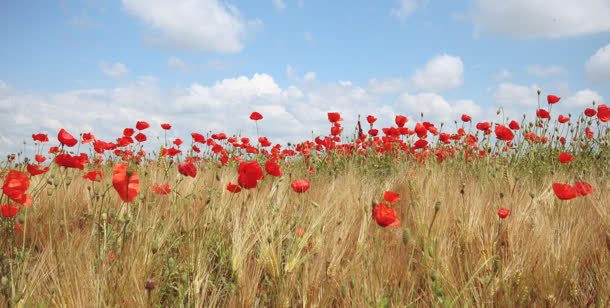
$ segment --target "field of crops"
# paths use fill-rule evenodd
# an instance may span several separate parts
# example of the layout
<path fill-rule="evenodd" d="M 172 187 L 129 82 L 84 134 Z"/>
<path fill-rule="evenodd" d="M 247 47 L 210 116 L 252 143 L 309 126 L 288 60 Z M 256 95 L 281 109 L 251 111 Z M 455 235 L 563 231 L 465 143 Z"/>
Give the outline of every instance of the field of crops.
<path fill-rule="evenodd" d="M 329 134 L 283 146 L 264 136 L 234 136 L 230 132 L 194 133 L 181 139 L 147 140 L 150 130 L 171 131 L 173 123 L 152 126 L 144 119 L 127 128 L 114 140 L 100 140 L 93 133 L 55 132 L 60 143 L 52 145 L 47 134 L 35 132 L 25 151 L 2 157 L 0 175 L 2 185 L 0 228 L 0 306 L 17 307 L 135 307 L 142 306 L 177 307 L 290 307 L 541 306 L 608 307 L 610 298 L 610 107 L 595 102 L 579 114 L 562 115 L 552 112 L 552 105 L 563 103 L 557 95 L 538 96 L 543 102 L 521 119 L 505 119 L 500 111 L 495 121 L 481 122 L 465 114 L 451 123 L 433 123 L 398 115 L 392 127 L 376 127 L 376 118 L 386 115 L 363 115 L 357 123 L 345 123 L 339 112 L 329 112 Z M 264 115 L 254 111 L 248 120 L 257 128 L 266 126 Z"/>

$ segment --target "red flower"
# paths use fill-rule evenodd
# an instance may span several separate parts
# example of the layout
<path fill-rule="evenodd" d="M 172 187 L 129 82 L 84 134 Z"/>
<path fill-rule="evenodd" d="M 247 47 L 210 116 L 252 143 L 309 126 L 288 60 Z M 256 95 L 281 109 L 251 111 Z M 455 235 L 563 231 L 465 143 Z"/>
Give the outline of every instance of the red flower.
<path fill-rule="evenodd" d="M 252 112 L 250 116 L 250 119 L 256 121 L 263 119 L 262 113 L 261 115 L 260 113 L 255 111 L 256 112 Z"/>
<path fill-rule="evenodd" d="M 20 207 L 15 205 L 7 204 L 5 204 L 1 206 L 1 212 L 3 217 L 6 218 L 11 218 L 17 215 L 20 209 Z"/>
<path fill-rule="evenodd" d="M 59 131 L 58 135 L 58 139 L 60 142 L 61 143 L 69 147 L 72 147 L 78 143 L 78 140 L 75 138 L 68 132 L 64 129 L 63 128 Z"/>
<path fill-rule="evenodd" d="M 470 118 L 472 117 L 466 114 L 462 114 L 461 119 L 464 122 L 470 122 L 472 118 Z"/>
<path fill-rule="evenodd" d="M 135 132 L 136 131 L 132 128 L 125 128 L 123 131 L 123 135 L 126 136 L 131 137 Z"/>
<path fill-rule="evenodd" d="M 170 193 L 172 191 L 167 183 L 162 183 L 164 184 L 153 184 L 151 189 L 152 189 L 153 192 L 158 195 L 166 195 Z"/>
<path fill-rule="evenodd" d="M 542 119 L 550 119 L 550 114 L 547 110 L 543 109 L 540 109 L 536 111 L 536 116 Z"/>
<path fill-rule="evenodd" d="M 302 193 L 308 190 L 310 186 L 310 184 L 307 180 L 303 179 L 299 179 L 301 180 L 296 180 L 291 183 L 292 190 L 298 193 Z"/>
<path fill-rule="evenodd" d="M 500 208 L 497 213 L 499 217 L 499 218 L 504 219 L 510 215 L 510 210 L 505 208 Z"/>
<path fill-rule="evenodd" d="M 424 139 L 418 139 L 414 144 L 414 149 L 420 149 L 426 147 L 428 145 L 428 141 L 427 141 Z"/>
<path fill-rule="evenodd" d="M 205 144 L 206 142 L 206 140 L 204 136 L 198 133 L 194 132 L 191 135 L 193 139 L 194 142 L 199 142 L 197 143 Z"/>
<path fill-rule="evenodd" d="M 81 155 L 77 156 L 73 156 L 69 154 L 65 153 L 63 153 L 58 155 L 54 158 L 54 162 L 59 166 L 61 166 L 67 168 L 73 168 L 83 170 L 84 168 L 84 164 L 88 164 L 88 158 L 86 154 L 85 153 L 81 153 Z"/>
<path fill-rule="evenodd" d="M 331 133 L 333 136 L 337 136 L 337 135 L 341 134 L 342 130 L 341 126 L 340 126 L 334 125 L 336 126 L 331 127 Z"/>
<path fill-rule="evenodd" d="M 162 123 L 164 124 L 161 124 L 162 129 L 166 130 L 170 130 L 172 127 L 171 125 L 167 123 Z"/>
<path fill-rule="evenodd" d="M 24 193 L 29 188 L 30 181 L 26 173 L 15 170 L 10 170 L 5 179 L 2 189 L 4 194 L 14 201 L 27 207 L 31 205 L 32 197 Z"/>
<path fill-rule="evenodd" d="M 594 135 L 594 132 L 588 127 L 586 127 L 585 130 L 586 135 L 588 139 L 593 139 Z"/>
<path fill-rule="evenodd" d="M 497 124 L 495 127 L 495 132 L 496 136 L 499 140 L 508 141 L 512 141 L 514 137 L 514 135 L 512 131 L 508 128 L 502 125 Z"/>
<path fill-rule="evenodd" d="M 395 118 L 395 122 L 398 127 L 404 127 L 404 126 L 408 121 L 408 120 L 405 116 L 401 115 L 397 115 Z"/>
<path fill-rule="evenodd" d="M 588 108 L 586 108 L 584 112 L 584 114 L 588 117 L 592 117 L 596 115 L 598 113 L 594 110 L 596 109 Z"/>
<path fill-rule="evenodd" d="M 384 194 L 384 200 L 388 202 L 392 205 L 399 201 L 400 201 L 399 194 L 395 192 L 391 191 L 386 191 Z"/>
<path fill-rule="evenodd" d="M 573 155 L 567 153 L 561 152 L 560 151 L 559 157 L 559 161 L 562 163 L 566 164 L 572 161 L 573 161 L 574 158 Z"/>
<path fill-rule="evenodd" d="M 366 118 L 367 122 L 371 125 L 375 122 L 376 122 L 377 118 L 376 117 L 372 115 L 368 115 Z"/>
<path fill-rule="evenodd" d="M 44 156 L 37 154 L 35 154 L 35 160 L 39 163 L 44 163 L 42 162 L 46 161 L 47 158 Z"/>
<path fill-rule="evenodd" d="M 296 228 L 295 233 L 297 236 L 302 237 L 305 233 L 305 229 L 301 227 L 297 227 L 299 228 Z"/>
<path fill-rule="evenodd" d="M 140 142 L 145 142 L 147 140 L 147 136 L 146 135 L 142 133 L 139 133 L 135 135 L 134 139 L 139 142 L 142 143 Z"/>
<path fill-rule="evenodd" d="M 490 129 L 491 128 L 491 124 L 488 122 L 479 122 L 481 123 L 477 123 L 476 127 L 478 130 L 485 131 Z"/>
<path fill-rule="evenodd" d="M 33 141 L 46 142 L 50 141 L 49 140 L 47 135 L 45 134 L 40 133 L 38 134 L 32 134 L 32 137 Z"/>
<path fill-rule="evenodd" d="M 375 205 L 372 212 L 372 216 L 380 226 L 385 227 L 396 227 L 400 226 L 400 222 L 397 217 L 397 212 L 392 208 L 382 203 Z"/>
<path fill-rule="evenodd" d="M 229 182 L 226 186 L 227 191 L 234 193 L 239 193 L 241 191 L 241 187 L 239 185 Z"/>
<path fill-rule="evenodd" d="M 89 172 L 84 175 L 83 176 L 84 179 L 87 179 L 94 182 L 100 182 L 103 178 L 103 174 L 101 171 L 97 170 L 94 170 Z M 98 178 L 99 175 L 99 180 Z"/>
<path fill-rule="evenodd" d="M 514 120 L 512 120 L 509 124 L 509 128 L 513 130 L 519 130 L 520 128 L 520 126 L 518 122 Z"/>
<path fill-rule="evenodd" d="M 41 168 L 41 166 L 34 164 L 27 164 L 27 171 L 31 174 L 29 175 L 34 176 L 46 173 L 50 169 L 49 167 Z"/>
<path fill-rule="evenodd" d="M 251 161 L 247 162 L 241 162 L 238 168 L 238 182 L 241 187 L 248 189 L 257 188 L 257 180 L 262 180 L 264 177 L 262 169 L 257 161 Z"/>
<path fill-rule="evenodd" d="M 574 188 L 576 192 L 577 192 L 579 196 L 585 196 L 594 192 L 596 190 L 587 182 L 575 182 L 574 184 Z"/>
<path fill-rule="evenodd" d="M 269 174 L 273 176 L 279 177 L 282 176 L 282 172 L 280 167 L 279 165 L 276 161 L 272 160 L 268 160 L 265 164 L 265 171 Z"/>
<path fill-rule="evenodd" d="M 558 118 L 558 122 L 563 124 L 564 123 L 568 122 L 570 120 L 569 118 L 562 115 L 559 115 Z"/>
<path fill-rule="evenodd" d="M 182 143 L 183 145 L 183 141 L 179 138 L 177 138 L 173 141 L 173 145 L 174 144 L 179 147 Z"/>
<path fill-rule="evenodd" d="M 559 102 L 560 99 L 561 98 L 554 95 L 549 95 L 548 94 L 547 99 L 548 104 L 554 104 L 558 102 Z"/>
<path fill-rule="evenodd" d="M 600 104 L 598 107 L 597 115 L 600 121 L 605 123 L 606 122 L 610 121 L 610 107 L 604 104 Z"/>
<path fill-rule="evenodd" d="M 127 165 L 120 163 L 115 166 L 113 172 L 113 185 L 119 196 L 124 202 L 131 202 L 138 195 L 140 191 L 139 180 L 138 174 L 134 171 L 128 169 Z"/>
<path fill-rule="evenodd" d="M 178 167 L 179 173 L 185 176 L 189 176 L 195 178 L 197 174 L 197 169 L 195 165 L 190 161 L 188 161 L 186 162 L 178 165 Z"/>
<path fill-rule="evenodd" d="M 377 130 L 379 129 L 370 129 L 368 132 L 369 135 L 373 137 L 377 136 L 379 131 Z"/>
<path fill-rule="evenodd" d="M 569 200 L 574 198 L 578 196 L 578 194 L 574 188 L 570 185 L 569 184 L 553 183 L 552 186 L 554 192 L 559 199 L 564 200 Z"/>
<path fill-rule="evenodd" d="M 329 121 L 332 123 L 335 123 L 343 120 L 338 112 L 328 112 L 327 116 Z"/>
<path fill-rule="evenodd" d="M 137 121 L 136 125 L 136 129 L 141 130 L 139 131 L 144 130 L 150 127 L 149 123 L 148 123 L 144 121 Z"/>
<path fill-rule="evenodd" d="M 83 133 L 81 136 L 82 141 L 81 142 L 82 144 L 86 144 L 95 141 L 95 138 L 93 134 L 91 133 Z"/>

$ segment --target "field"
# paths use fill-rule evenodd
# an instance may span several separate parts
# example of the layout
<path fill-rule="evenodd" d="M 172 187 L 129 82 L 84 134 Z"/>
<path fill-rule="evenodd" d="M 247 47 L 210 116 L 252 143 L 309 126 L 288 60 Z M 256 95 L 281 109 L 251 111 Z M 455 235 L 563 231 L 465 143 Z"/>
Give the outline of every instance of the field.
<path fill-rule="evenodd" d="M 610 306 L 610 109 L 599 103 L 570 118 L 547 112 L 560 99 L 550 95 L 530 122 L 498 118 L 498 122 L 475 122 L 466 115 L 454 123 L 435 124 L 397 116 L 395 126 L 376 130 L 374 117 L 363 117 L 362 122 L 343 124 L 339 113 L 329 113 L 329 135 L 291 145 L 275 146 L 266 137 L 252 136 L 252 141 L 220 133 L 191 135 L 183 140 L 164 140 L 162 146 L 146 140 L 147 130 L 171 130 L 171 124 L 153 127 L 142 120 L 113 142 L 103 142 L 90 133 L 75 137 L 63 129 L 58 135 L 59 144 L 49 144 L 46 134 L 33 134 L 34 150 L 10 156 L 2 162 L 2 216 L 0 220 L 0 305 L 11 307 L 138 307 L 142 306 L 231 307 L 310 307 L 549 306 Z M 264 116 L 254 112 L 249 120 L 256 127 L 265 126 Z"/>

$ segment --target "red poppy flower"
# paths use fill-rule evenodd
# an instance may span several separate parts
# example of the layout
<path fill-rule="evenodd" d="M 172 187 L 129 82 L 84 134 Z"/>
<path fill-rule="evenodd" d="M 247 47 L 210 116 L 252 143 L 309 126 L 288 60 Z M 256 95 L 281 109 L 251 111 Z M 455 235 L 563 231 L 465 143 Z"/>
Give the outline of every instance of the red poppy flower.
<path fill-rule="evenodd" d="M 397 212 L 392 208 L 382 203 L 375 205 L 372 212 L 372 216 L 380 226 L 385 227 L 396 227 L 400 226 L 400 222 L 397 217 Z"/>
<path fill-rule="evenodd" d="M 32 164 L 27 164 L 27 168 L 28 174 L 29 172 L 31 176 L 34 176 L 46 173 L 50 169 L 49 167 L 41 168 L 41 166 L 40 165 Z"/>
<path fill-rule="evenodd" d="M 600 121 L 605 123 L 606 122 L 610 121 L 610 107 L 604 104 L 600 104 L 598 107 L 597 115 Z"/>
<path fill-rule="evenodd" d="M 372 115 L 368 115 L 366 118 L 367 122 L 372 125 L 374 123 L 378 120 L 377 119 L 376 117 Z"/>
<path fill-rule="evenodd" d="M 585 196 L 594 192 L 596 190 L 587 182 L 575 182 L 573 188 L 574 186 L 574 190 L 578 193 L 579 196 Z"/>
<path fill-rule="evenodd" d="M 204 136 L 198 133 L 194 132 L 191 135 L 193 139 L 194 142 L 199 142 L 197 143 L 205 144 L 206 142 L 206 140 Z"/>
<path fill-rule="evenodd" d="M 134 139 L 139 142 L 142 143 L 140 142 L 145 142 L 147 140 L 147 136 L 146 135 L 142 133 L 139 133 L 135 135 Z"/>
<path fill-rule="evenodd" d="M 495 131 L 496 137 L 500 140 L 507 141 L 511 141 L 514 139 L 514 135 L 512 131 L 508 128 L 502 125 L 497 124 L 495 127 Z"/>
<path fill-rule="evenodd" d="M 554 95 L 549 95 L 548 94 L 547 99 L 548 104 L 554 104 L 560 101 L 560 97 L 558 97 Z"/>
<path fill-rule="evenodd" d="M 64 129 L 63 128 L 59 131 L 58 136 L 58 140 L 64 145 L 69 146 L 67 147 L 72 147 L 78 143 L 78 140 L 75 138 L 68 132 Z"/>
<path fill-rule="evenodd" d="M 149 123 L 148 123 L 144 121 L 137 121 L 136 125 L 136 129 L 141 130 L 139 131 L 144 130 L 150 127 Z"/>
<path fill-rule="evenodd" d="M 6 218 L 11 218 L 17 215 L 20 209 L 20 207 L 15 205 L 7 204 L 5 204 L 1 206 L 1 212 L 3 217 Z"/>
<path fill-rule="evenodd" d="M 32 137 L 33 141 L 46 142 L 50 141 L 49 140 L 47 135 L 45 134 L 40 133 L 38 134 L 32 134 Z"/>
<path fill-rule="evenodd" d="M 273 176 L 279 177 L 282 176 L 282 172 L 280 166 L 276 161 L 272 160 L 268 160 L 265 164 L 265 171 L 269 174 Z"/>
<path fill-rule="evenodd" d="M 239 185 L 229 182 L 226 186 L 226 190 L 233 193 L 239 193 L 241 191 L 241 187 Z"/>
<path fill-rule="evenodd" d="M 560 151 L 559 157 L 559 161 L 562 163 L 566 164 L 572 161 L 573 161 L 574 158 L 573 155 L 567 153 L 561 152 Z"/>
<path fill-rule="evenodd" d="M 472 117 L 466 114 L 462 114 L 461 116 L 461 120 L 464 122 L 470 122 L 472 118 L 470 118 Z"/>
<path fill-rule="evenodd" d="M 93 170 L 83 175 L 83 178 L 95 182 L 100 182 L 103 178 L 103 173 L 99 170 Z M 99 180 L 98 178 L 99 175 Z"/>
<path fill-rule="evenodd" d="M 584 114 L 588 117 L 592 117 L 596 115 L 597 113 L 595 109 L 590 108 L 586 108 L 584 112 Z"/>
<path fill-rule="evenodd" d="M 563 124 L 564 123 L 568 122 L 569 120 L 569 118 L 562 115 L 559 115 L 558 118 L 558 122 Z"/>
<path fill-rule="evenodd" d="M 83 170 L 84 168 L 84 164 L 88 164 L 88 158 L 86 154 L 85 153 L 81 153 L 81 155 L 77 156 L 73 156 L 69 154 L 65 153 L 63 153 L 58 155 L 54 158 L 54 162 L 59 166 L 61 166 L 67 168 L 73 168 Z"/>
<path fill-rule="evenodd" d="M 338 112 L 328 112 L 327 116 L 329 121 L 332 123 L 336 123 L 343 120 Z"/>
<path fill-rule="evenodd" d="M 189 176 L 195 178 L 197 174 L 197 169 L 195 165 L 190 161 L 188 161 L 186 162 L 178 165 L 178 167 L 179 173 L 185 176 Z"/>
<path fill-rule="evenodd" d="M 428 141 L 427 141 L 424 139 L 418 139 L 414 144 L 414 149 L 420 149 L 426 147 L 428 145 Z"/>
<path fill-rule="evenodd" d="M 594 132 L 588 127 L 585 128 L 585 133 L 588 139 L 593 139 L 594 135 Z"/>
<path fill-rule="evenodd" d="M 398 127 L 404 127 L 404 126 L 408 121 L 408 120 L 405 116 L 401 115 L 397 115 L 395 118 L 395 122 Z"/>
<path fill-rule="evenodd" d="M 540 109 L 536 111 L 536 116 L 542 119 L 550 119 L 550 114 L 547 110 L 543 109 Z"/>
<path fill-rule="evenodd" d="M 113 186 L 119 195 L 120 198 L 125 202 L 131 202 L 135 198 L 136 198 L 140 191 L 139 179 L 138 175 L 135 170 L 133 171 L 128 169 L 127 165 L 120 163 L 115 166 L 113 172 Z"/>
<path fill-rule="evenodd" d="M 477 129 L 483 131 L 489 130 L 491 128 L 491 124 L 488 122 L 478 122 L 476 126 Z"/>
<path fill-rule="evenodd" d="M 332 127 L 331 128 L 331 133 L 333 136 L 337 136 L 337 135 L 341 134 L 342 130 L 341 126 L 336 126 L 336 125 Z"/>
<path fill-rule="evenodd" d="M 305 233 L 305 229 L 301 227 L 297 227 L 299 228 L 296 228 L 295 233 L 297 236 L 302 237 Z"/>
<path fill-rule="evenodd" d="M 299 179 L 301 180 L 296 180 L 291 183 L 292 190 L 298 193 L 302 193 L 308 190 L 310 186 L 310 184 L 307 180 L 303 179 Z"/>
<path fill-rule="evenodd" d="M 574 198 L 578 196 L 578 194 L 574 188 L 570 185 L 569 184 L 553 183 L 552 186 L 554 192 L 557 197 L 562 200 L 569 200 Z"/>
<path fill-rule="evenodd" d="M 510 215 L 510 210 L 505 208 L 500 208 L 497 213 L 499 217 L 499 218 L 504 219 Z"/>
<path fill-rule="evenodd" d="M 373 137 L 377 136 L 379 132 L 378 129 L 370 129 L 368 132 L 369 135 Z"/>
<path fill-rule="evenodd" d="M 125 136 L 132 137 L 135 132 L 136 131 L 132 128 L 125 128 L 123 131 L 123 135 Z"/>
<path fill-rule="evenodd" d="M 25 206 L 31 205 L 32 198 L 24 192 L 29 188 L 30 180 L 26 173 L 15 170 L 10 170 L 5 179 L 2 189 L 4 194 L 14 201 Z"/>
<path fill-rule="evenodd" d="M 46 161 L 47 158 L 44 156 L 37 154 L 35 154 L 35 160 L 39 163 L 44 163 L 42 162 Z"/>
<path fill-rule="evenodd" d="M 162 129 L 166 130 L 170 130 L 172 127 L 171 125 L 167 123 L 162 123 L 164 124 L 161 124 Z"/>
<path fill-rule="evenodd" d="M 261 115 L 260 113 L 255 111 L 256 112 L 252 112 L 250 116 L 250 119 L 256 121 L 263 119 L 262 113 Z"/>
<path fill-rule="evenodd" d="M 86 144 L 95 141 L 95 138 L 93 134 L 91 133 L 83 133 L 81 136 L 81 144 Z"/>
<path fill-rule="evenodd" d="M 257 180 L 262 180 L 264 177 L 262 169 L 257 161 L 251 161 L 247 162 L 241 162 L 238 168 L 238 182 L 241 187 L 248 189 L 257 188 Z"/>
<path fill-rule="evenodd" d="M 514 120 L 512 120 L 509 124 L 509 128 L 513 130 L 519 130 L 520 128 L 520 126 L 518 122 Z"/>
<path fill-rule="evenodd" d="M 160 195 L 166 195 L 170 193 L 171 191 L 171 189 L 167 183 L 164 183 L 160 184 L 153 184 L 151 189 L 155 194 Z"/>
<path fill-rule="evenodd" d="M 400 201 L 399 194 L 395 192 L 391 191 L 386 191 L 384 194 L 384 200 L 388 202 L 392 205 L 399 201 Z"/>

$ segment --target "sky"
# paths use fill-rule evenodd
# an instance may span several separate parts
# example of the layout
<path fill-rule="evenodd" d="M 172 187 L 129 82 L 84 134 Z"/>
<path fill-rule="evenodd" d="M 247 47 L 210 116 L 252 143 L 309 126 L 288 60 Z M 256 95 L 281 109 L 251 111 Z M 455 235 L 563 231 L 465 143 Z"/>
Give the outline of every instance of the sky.
<path fill-rule="evenodd" d="M 154 127 L 149 132 L 149 140 L 162 134 L 158 124 L 168 122 L 174 126 L 169 136 L 187 139 L 191 132 L 256 135 L 256 131 L 248 116 L 253 110 L 262 113 L 264 118 L 259 124 L 260 132 L 276 142 L 293 142 L 328 132 L 327 112 L 341 112 L 347 132 L 354 125 L 358 115 L 375 114 L 381 125 L 390 125 L 397 114 L 407 115 L 410 127 L 422 119 L 449 125 L 463 113 L 470 114 L 475 121 L 503 121 L 496 114 L 501 107 L 507 117 L 520 119 L 524 112 L 534 113 L 537 103 L 536 90 L 562 97 L 553 113 L 578 113 L 593 102 L 607 103 L 610 91 L 610 0 L 508 0 L 473 0 L 439 1 L 430 0 L 346 1 L 283 0 L 231 1 L 203 0 L 47 0 L 0 1 L 0 145 L 0 155 L 23 149 L 23 141 L 31 142 L 31 133 L 46 133 L 54 140 L 61 127 L 75 134 L 90 132 L 103 140 L 115 140 L 125 127 L 133 127 L 138 120 L 148 121 Z"/>

